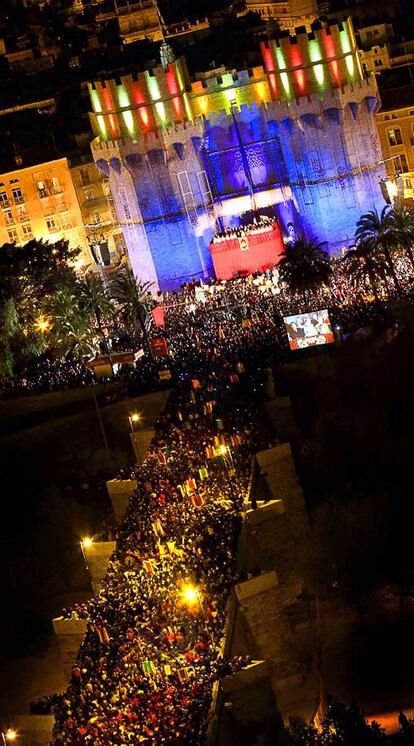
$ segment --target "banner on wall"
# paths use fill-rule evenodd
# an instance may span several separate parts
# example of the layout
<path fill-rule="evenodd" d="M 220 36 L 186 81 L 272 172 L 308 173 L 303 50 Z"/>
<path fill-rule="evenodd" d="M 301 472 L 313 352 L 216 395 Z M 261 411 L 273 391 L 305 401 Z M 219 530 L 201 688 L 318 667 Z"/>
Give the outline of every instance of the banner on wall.
<path fill-rule="evenodd" d="M 249 250 L 249 241 L 247 236 L 242 236 L 238 238 L 238 239 L 240 251 L 245 251 Z"/>

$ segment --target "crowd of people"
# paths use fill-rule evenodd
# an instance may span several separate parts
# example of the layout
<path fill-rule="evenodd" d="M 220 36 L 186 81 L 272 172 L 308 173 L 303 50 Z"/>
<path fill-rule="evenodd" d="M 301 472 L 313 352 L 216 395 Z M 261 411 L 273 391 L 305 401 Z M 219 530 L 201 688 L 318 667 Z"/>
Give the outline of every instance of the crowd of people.
<path fill-rule="evenodd" d="M 244 236 L 247 236 L 252 233 L 260 233 L 272 231 L 275 223 L 277 222 L 275 218 L 268 218 L 266 219 L 260 218 L 246 225 L 232 226 L 227 227 L 224 231 L 218 231 L 213 234 L 213 242 L 217 243 L 234 238 L 240 238 Z"/>
<path fill-rule="evenodd" d="M 244 660 L 231 661 L 222 659 L 221 644 L 228 590 L 238 577 L 235 559 L 236 545 L 241 524 L 240 510 L 247 495 L 251 452 L 266 446 L 257 429 L 252 403 L 264 380 L 264 369 L 288 355 L 282 316 L 308 309 L 279 286 L 276 269 L 229 282 L 189 283 L 178 293 L 168 293 L 158 300 L 165 308 L 165 326 L 150 333 L 165 338 L 167 357 L 154 358 L 148 353 L 133 366 L 120 370 L 118 387 L 128 397 L 158 382 L 161 370 L 168 369 L 175 385 L 164 413 L 156 424 L 156 434 L 146 460 L 135 474 L 138 486 L 122 524 L 117 530 L 117 543 L 99 596 L 64 612 L 65 618 L 87 619 L 87 630 L 67 691 L 52 699 L 56 720 L 52 745 L 159 744 L 169 746 L 202 743 L 209 723 L 213 681 L 249 662 Z M 384 323 L 385 308 L 356 293 L 351 304 L 346 286 L 338 284 L 335 304 L 329 304 L 325 289 L 313 296 L 313 309 L 329 308 L 333 327 L 342 334 L 360 327 Z"/>
<path fill-rule="evenodd" d="M 198 376 L 186 378 L 175 388 L 156 426 L 156 434 L 144 463 L 136 472 L 138 487 L 128 507 L 100 594 L 95 598 L 64 612 L 65 618 L 87 618 L 87 630 L 67 691 L 52 701 L 56 719 L 53 746 L 91 744 L 160 744 L 167 746 L 203 743 L 209 723 L 213 682 L 219 678 L 233 673 L 250 662 L 246 659 L 225 660 L 222 655 L 222 638 L 228 590 L 237 577 L 236 546 L 241 524 L 240 512 L 248 491 L 251 449 L 265 445 L 258 431 L 250 399 L 256 385 L 257 370 L 252 378 L 242 363 L 222 362 L 217 350 L 200 366 Z"/>
<path fill-rule="evenodd" d="M 293 294 L 280 283 L 277 267 L 263 272 L 229 281 L 191 282 L 185 284 L 180 291 L 161 294 L 150 303 L 163 305 L 165 313 L 165 326 L 161 330 L 151 326 L 149 337 L 162 336 L 167 340 L 168 357 L 154 360 L 149 353 L 133 366 L 125 366 L 116 375 L 133 391 L 149 390 L 159 383 L 159 370 L 168 367 L 174 376 L 179 376 L 194 361 L 205 360 L 213 349 L 219 351 L 224 338 L 226 353 L 239 355 L 239 350 L 254 347 L 254 355 L 260 349 L 260 355 L 278 360 L 287 354 L 288 347 L 283 317 L 320 309 L 328 309 L 335 333 L 346 335 L 362 327 L 383 324 L 386 314 L 390 288 L 378 285 L 380 302 L 376 302 L 369 287 L 354 286 L 346 274 L 340 261 L 333 261 L 334 275 L 329 288 L 323 287 L 308 299 Z M 93 372 L 81 363 L 53 358 L 49 353 L 35 361 L 25 375 L 3 382 L 0 396 L 7 397 L 47 392 L 91 385 L 95 380 Z M 411 269 L 402 256 L 396 263 L 399 280 L 408 298 L 411 291 Z M 110 345 L 114 339 L 114 350 L 131 349 L 129 337 L 115 330 L 107 336 Z M 140 346 L 148 353 L 148 342 L 137 329 L 134 349 Z"/>

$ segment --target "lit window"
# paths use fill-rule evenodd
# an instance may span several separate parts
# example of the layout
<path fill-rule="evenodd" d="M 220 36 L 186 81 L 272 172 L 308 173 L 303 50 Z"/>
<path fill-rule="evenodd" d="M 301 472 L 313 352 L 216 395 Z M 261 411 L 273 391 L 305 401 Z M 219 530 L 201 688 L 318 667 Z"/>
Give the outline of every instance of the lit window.
<path fill-rule="evenodd" d="M 24 197 L 20 188 L 21 187 L 16 187 L 12 189 L 12 192 L 13 198 L 16 204 L 24 202 Z"/>
<path fill-rule="evenodd" d="M 91 183 L 91 180 L 89 170 L 85 169 L 80 170 L 81 184 L 83 185 L 87 185 Z"/>
<path fill-rule="evenodd" d="M 57 228 L 55 220 L 53 217 L 51 217 L 46 219 L 46 224 L 49 231 L 50 232 L 55 232 Z"/>
<path fill-rule="evenodd" d="M 72 228 L 73 227 L 72 224 L 70 217 L 67 215 L 63 215 L 61 218 L 61 226 L 63 230 L 68 230 Z"/>
<path fill-rule="evenodd" d="M 22 225 L 23 236 L 28 239 L 33 237 L 32 228 L 31 230 L 31 225 L 24 225 L 23 227 Z"/>
<path fill-rule="evenodd" d="M 53 176 L 51 180 L 52 188 L 53 193 L 59 193 L 63 191 L 62 187 L 60 184 L 58 177 Z"/>
<path fill-rule="evenodd" d="M 7 205 L 8 203 L 8 197 L 6 192 L 1 192 L 0 195 L 0 204 Z"/>
<path fill-rule="evenodd" d="M 11 210 L 8 209 L 4 211 L 4 216 L 6 225 L 13 225 L 15 222 L 13 214 Z"/>
<path fill-rule="evenodd" d="M 392 129 L 388 130 L 388 136 L 389 144 L 392 146 L 398 145 L 402 144 L 403 140 L 402 142 L 401 130 L 397 128 L 396 129 Z"/>
<path fill-rule="evenodd" d="M 46 187 L 45 182 L 41 180 L 39 180 L 36 185 L 39 197 L 43 198 L 48 196 L 48 191 Z"/>
<path fill-rule="evenodd" d="M 8 232 L 8 237 L 11 242 L 17 241 L 17 230 L 15 229 L 9 229 Z"/>
<path fill-rule="evenodd" d="M 25 207 L 21 205 L 19 205 L 17 209 L 17 210 L 19 221 L 23 222 L 29 220 Z"/>
<path fill-rule="evenodd" d="M 400 173 L 405 173 L 409 171 L 407 159 L 405 154 L 400 154 L 394 161 L 395 169 Z"/>
<path fill-rule="evenodd" d="M 400 157 L 401 165 L 401 169 L 403 173 L 405 173 L 409 171 L 407 159 L 405 155 L 406 154 L 401 154 Z"/>

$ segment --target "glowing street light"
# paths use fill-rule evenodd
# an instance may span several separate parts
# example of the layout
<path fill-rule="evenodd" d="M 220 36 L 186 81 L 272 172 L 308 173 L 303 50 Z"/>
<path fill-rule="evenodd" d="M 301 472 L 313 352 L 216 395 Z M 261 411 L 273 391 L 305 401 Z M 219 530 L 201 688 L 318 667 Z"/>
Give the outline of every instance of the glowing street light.
<path fill-rule="evenodd" d="M 41 314 L 35 322 L 34 325 L 36 330 L 42 334 L 46 332 L 50 329 L 51 324 L 50 319 Z"/>
<path fill-rule="evenodd" d="M 234 495 L 233 488 L 233 483 L 231 477 L 234 473 L 234 465 L 233 458 L 230 447 L 224 444 L 221 444 L 218 450 L 220 455 L 223 459 L 225 470 L 230 491 L 231 499 L 236 507 L 237 501 Z"/>
<path fill-rule="evenodd" d="M 134 413 L 128 416 L 131 431 L 134 432 L 135 430 L 135 425 L 136 425 L 142 421 L 142 415 L 139 413 Z"/>
<path fill-rule="evenodd" d="M 76 272 L 80 273 L 84 271 L 85 269 L 85 265 L 83 260 L 81 259 L 76 259 L 74 263 L 74 268 Z"/>
<path fill-rule="evenodd" d="M 80 545 L 86 568 L 89 572 L 89 568 L 86 555 L 85 553 L 85 549 L 87 549 L 91 547 L 93 543 L 93 539 L 89 537 L 85 537 L 85 538 L 81 540 Z"/>
<path fill-rule="evenodd" d="M 187 584 L 182 587 L 182 598 L 187 606 L 191 607 L 199 604 L 202 606 L 199 592 L 197 588 L 191 584 Z"/>
<path fill-rule="evenodd" d="M 6 744 L 6 742 L 12 742 L 16 740 L 18 736 L 17 731 L 11 728 L 9 728 L 4 732 L 2 731 L 3 742 Z"/>

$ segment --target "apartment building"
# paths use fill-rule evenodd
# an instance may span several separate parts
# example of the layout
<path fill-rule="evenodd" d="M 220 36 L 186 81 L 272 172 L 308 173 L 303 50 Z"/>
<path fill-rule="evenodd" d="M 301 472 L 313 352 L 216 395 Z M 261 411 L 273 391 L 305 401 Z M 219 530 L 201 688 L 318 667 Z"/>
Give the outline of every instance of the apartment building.
<path fill-rule="evenodd" d="M 109 181 L 99 170 L 93 161 L 91 155 L 71 160 L 70 168 L 73 184 L 75 188 L 87 240 L 92 249 L 92 258 L 105 266 L 111 266 L 119 264 L 125 256 L 125 244 L 122 230 L 117 221 L 109 186 Z"/>
<path fill-rule="evenodd" d="M 382 107 L 380 112 L 376 114 L 376 121 L 388 176 L 392 179 L 398 174 L 403 176 L 404 184 L 404 199 L 414 199 L 414 85 L 410 85 L 381 92 L 382 102 Z"/>
<path fill-rule="evenodd" d="M 293 31 L 296 26 L 305 25 L 310 28 L 310 24 L 317 19 L 319 12 L 317 0 L 246 0 L 246 7 L 247 11 L 258 13 L 264 20 L 273 20 L 277 22 L 282 29 L 288 29 Z"/>
<path fill-rule="evenodd" d="M 22 166 L 9 171 L 0 173 L 0 244 L 14 242 L 21 245 L 33 238 L 54 241 L 65 238 L 73 248 L 79 247 L 82 253 L 78 260 L 85 264 L 90 264 L 91 256 L 83 225 L 82 214 L 72 180 L 67 158 L 59 158 L 26 167 Z"/>

